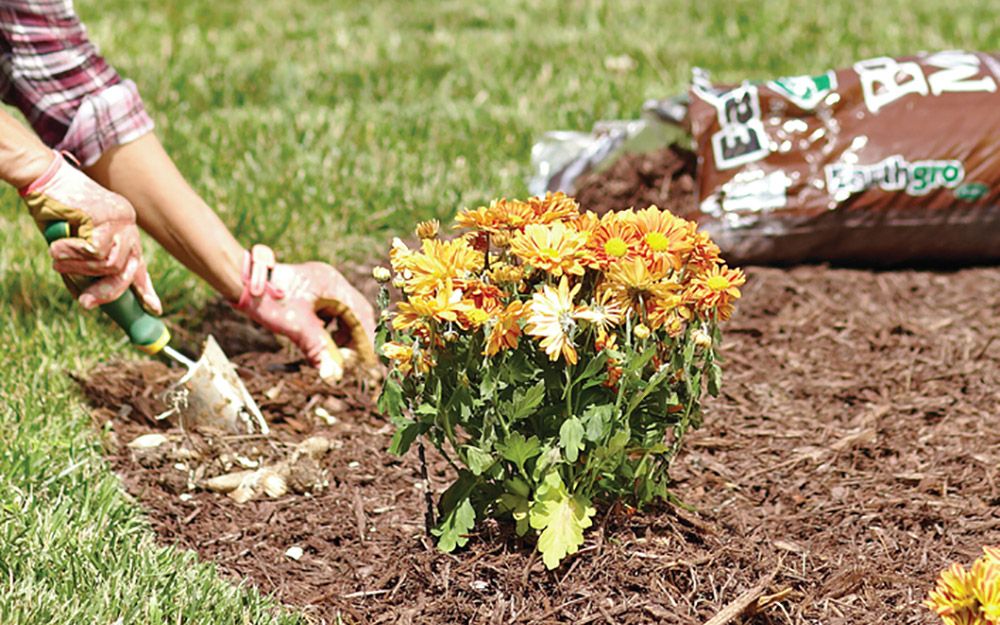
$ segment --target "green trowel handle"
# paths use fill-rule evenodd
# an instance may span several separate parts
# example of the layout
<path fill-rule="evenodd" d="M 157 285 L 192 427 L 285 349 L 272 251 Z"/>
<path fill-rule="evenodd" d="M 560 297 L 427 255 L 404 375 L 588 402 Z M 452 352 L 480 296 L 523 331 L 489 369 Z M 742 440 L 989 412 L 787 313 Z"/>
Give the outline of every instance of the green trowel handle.
<path fill-rule="evenodd" d="M 100 306 L 102 310 L 125 331 L 134 345 L 140 350 L 149 354 L 156 354 L 167 345 L 170 339 L 169 331 L 160 319 L 148 313 L 142 308 L 136 295 L 131 289 L 127 289 L 118 299 Z M 45 240 L 50 244 L 57 240 L 70 236 L 70 227 L 67 221 L 49 222 L 44 231 Z M 83 276 L 71 276 L 82 288 L 94 281 L 94 278 Z"/>

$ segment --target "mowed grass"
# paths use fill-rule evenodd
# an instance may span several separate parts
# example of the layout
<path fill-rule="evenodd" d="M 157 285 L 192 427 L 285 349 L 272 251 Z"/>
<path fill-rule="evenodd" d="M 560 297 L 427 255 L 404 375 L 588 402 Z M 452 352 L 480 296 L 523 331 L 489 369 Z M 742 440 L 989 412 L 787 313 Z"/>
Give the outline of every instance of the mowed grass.
<path fill-rule="evenodd" d="M 695 65 L 709 69 L 720 82 L 820 72 L 868 57 L 955 48 L 993 50 L 1000 39 L 993 1 L 967 0 L 959 10 L 931 0 L 887 0 L 877 3 L 740 0 L 572 2 L 498 1 L 471 3 L 176 0 L 162 3 L 78 0 L 76 6 L 107 59 L 138 84 L 158 125 L 159 136 L 190 181 L 219 212 L 246 246 L 258 241 L 274 245 L 282 260 L 358 261 L 384 255 L 392 237 L 431 217 L 448 221 L 458 207 L 474 207 L 496 197 L 524 197 L 531 144 L 547 129 L 589 129 L 596 120 L 637 117 L 643 100 L 682 93 Z M 82 400 L 67 374 L 112 357 L 137 357 L 118 332 L 97 314 L 85 313 L 72 302 L 48 267 L 44 246 L 14 194 L 6 190 L 0 203 L 0 224 L 7 241 L 0 254 L 0 623 L 298 623 L 306 620 L 246 587 L 220 579 L 210 564 L 156 543 L 141 514 L 101 460 L 99 441 Z M 205 302 L 210 290 L 147 239 L 150 268 L 170 315 Z"/>

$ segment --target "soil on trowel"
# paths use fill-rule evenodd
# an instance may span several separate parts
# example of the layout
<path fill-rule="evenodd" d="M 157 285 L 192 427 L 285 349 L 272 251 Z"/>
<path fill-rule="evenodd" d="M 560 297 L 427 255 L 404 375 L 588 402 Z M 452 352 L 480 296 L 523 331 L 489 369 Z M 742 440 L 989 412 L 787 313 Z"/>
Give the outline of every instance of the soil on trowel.
<path fill-rule="evenodd" d="M 994 267 L 936 270 L 869 271 L 808 266 L 786 269 L 751 267 L 736 314 L 724 330 L 722 395 L 706 403 L 706 425 L 687 439 L 671 470 L 673 492 L 691 509 L 661 504 L 632 513 L 618 506 L 600 510 L 581 550 L 548 572 L 530 545 L 505 524 L 480 523 L 466 547 L 450 555 L 436 551 L 425 530 L 426 491 L 437 498 L 453 477 L 447 464 L 428 449 L 429 485 L 424 482 L 416 449 L 401 458 L 386 453 L 394 428 L 374 408 L 375 389 L 350 376 L 334 386 L 320 383 L 294 350 L 214 304 L 201 317 L 210 321 L 174 320 L 178 334 L 193 345 L 209 331 L 221 342 L 270 423 L 271 436 L 180 431 L 164 418 L 156 397 L 182 372 L 151 361 L 107 363 L 77 378 L 90 402 L 111 465 L 144 509 L 161 542 L 197 552 L 235 582 L 246 581 L 317 623 L 667 623 L 820 624 L 936 624 L 941 621 L 921 604 L 941 570 L 956 561 L 970 566 L 985 544 L 1000 544 L 1000 430 L 995 423 L 1000 384 L 1000 270 Z M 203 487 L 212 476 L 285 462 L 309 457 L 304 483 L 254 495 L 243 503 Z M 127 446 L 148 433 L 166 439 L 152 449 Z M 328 442 L 311 457 L 301 446 L 319 438 Z"/>

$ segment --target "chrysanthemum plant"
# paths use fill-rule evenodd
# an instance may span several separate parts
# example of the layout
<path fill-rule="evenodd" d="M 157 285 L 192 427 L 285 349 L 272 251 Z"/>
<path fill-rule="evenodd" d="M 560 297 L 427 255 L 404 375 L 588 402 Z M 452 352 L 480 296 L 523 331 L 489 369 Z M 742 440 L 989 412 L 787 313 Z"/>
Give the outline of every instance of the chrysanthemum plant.
<path fill-rule="evenodd" d="M 581 213 L 575 200 L 559 193 L 522 201 L 495 200 L 487 207 L 460 212 L 455 221 L 465 234 L 446 242 L 437 238 L 437 222 L 418 225 L 421 249 L 410 249 L 396 239 L 390 252 L 392 272 L 382 267 L 381 278 L 399 291 L 395 310 L 383 312 L 377 344 L 390 369 L 378 403 L 397 427 L 390 450 L 403 455 L 420 436 L 426 437 L 454 467 L 458 476 L 438 501 L 438 522 L 432 531 L 445 552 L 465 544 L 477 520 L 489 517 L 513 519 L 519 535 L 534 534 L 545 564 L 552 569 L 581 546 L 598 503 L 636 506 L 667 495 L 667 470 L 687 429 L 700 425 L 703 388 L 714 395 L 719 388 L 719 322 L 729 319 L 745 275 L 723 264 L 717 247 L 694 224 L 655 207 L 605 214 Z M 387 284 L 380 297 L 383 308 L 391 301 Z"/>
<path fill-rule="evenodd" d="M 961 564 L 955 563 L 941 573 L 936 586 L 929 594 L 924 604 L 935 611 L 942 619 L 945 625 L 1000 625 L 1000 547 L 988 547 L 984 548 L 984 555 L 978 559 L 967 572 Z"/>

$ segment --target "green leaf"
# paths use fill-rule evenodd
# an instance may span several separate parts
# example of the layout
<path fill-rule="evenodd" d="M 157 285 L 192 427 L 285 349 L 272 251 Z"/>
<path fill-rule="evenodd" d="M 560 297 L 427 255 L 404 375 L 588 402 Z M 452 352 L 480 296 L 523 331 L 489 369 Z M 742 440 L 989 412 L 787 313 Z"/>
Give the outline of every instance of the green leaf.
<path fill-rule="evenodd" d="M 615 406 L 612 404 L 601 404 L 603 405 L 590 406 L 584 411 L 583 420 L 586 426 L 586 431 L 585 435 L 587 439 L 592 442 L 597 442 L 603 439 L 605 431 L 608 430 L 615 414 Z"/>
<path fill-rule="evenodd" d="M 470 500 L 470 495 L 480 482 L 470 471 L 460 470 L 458 478 L 442 495 L 439 501 L 438 506 L 440 517 L 439 523 L 431 530 L 432 534 L 439 537 L 438 546 L 442 551 L 450 552 L 457 546 L 464 546 L 468 540 L 467 534 L 474 527 L 476 514 Z"/>
<path fill-rule="evenodd" d="M 530 502 L 526 497 L 518 495 L 514 493 L 507 492 L 501 496 L 498 507 L 500 513 L 510 512 L 516 523 L 516 531 L 519 536 L 524 536 L 529 528 L 529 516 Z"/>
<path fill-rule="evenodd" d="M 604 370 L 606 364 L 608 359 L 608 354 L 603 351 L 592 359 L 591 359 L 584 371 L 578 376 L 578 379 L 587 379 L 592 377 Z"/>
<path fill-rule="evenodd" d="M 404 405 L 401 386 L 392 375 L 386 377 L 382 391 L 377 402 L 377 408 L 382 412 L 391 418 L 401 416 Z"/>
<path fill-rule="evenodd" d="M 707 368 L 707 392 L 713 397 L 718 397 L 720 389 L 721 369 L 717 363 L 711 362 Z"/>
<path fill-rule="evenodd" d="M 515 394 L 514 408 L 509 421 L 513 423 L 519 420 L 530 416 L 541 403 L 544 398 L 546 385 L 543 380 L 528 389 L 522 396 L 519 390 Z"/>
<path fill-rule="evenodd" d="M 516 464 L 521 471 L 524 471 L 524 463 L 531 458 L 541 453 L 541 447 L 538 438 L 533 436 L 527 440 L 520 432 L 513 432 L 503 444 L 499 443 L 495 446 L 502 452 L 505 459 Z"/>
<path fill-rule="evenodd" d="M 475 446 L 466 445 L 462 447 L 467 465 L 474 475 L 478 476 L 482 474 L 492 466 L 495 461 L 492 455 Z"/>
<path fill-rule="evenodd" d="M 468 497 L 460 501 L 456 507 L 447 514 L 443 516 L 437 526 L 431 529 L 433 535 L 438 536 L 437 547 L 445 552 L 451 552 L 457 547 L 464 546 L 468 541 L 468 534 L 475 525 L 475 511 Z"/>
<path fill-rule="evenodd" d="M 583 543 L 583 530 L 592 525 L 592 518 L 596 512 L 588 499 L 580 495 L 570 495 L 556 472 L 551 472 L 538 491 L 529 514 L 530 526 L 536 530 L 541 530 L 537 545 L 547 569 L 555 569 L 565 556 L 575 553 Z"/>
<path fill-rule="evenodd" d="M 560 429 L 560 442 L 567 460 L 571 463 L 575 463 L 579 455 L 579 451 L 583 449 L 583 441 L 585 433 L 584 427 L 579 418 L 573 416 L 564 421 Z"/>
<path fill-rule="evenodd" d="M 389 452 L 396 455 L 404 455 L 418 436 L 426 430 L 427 425 L 407 419 L 403 419 L 403 424 L 398 426 L 398 428 L 394 434 L 389 448 Z"/>

